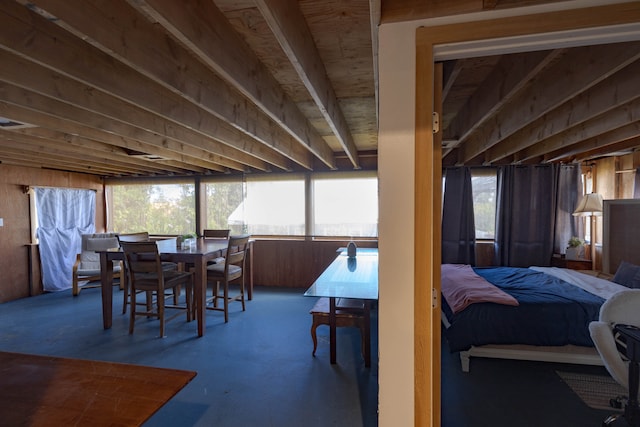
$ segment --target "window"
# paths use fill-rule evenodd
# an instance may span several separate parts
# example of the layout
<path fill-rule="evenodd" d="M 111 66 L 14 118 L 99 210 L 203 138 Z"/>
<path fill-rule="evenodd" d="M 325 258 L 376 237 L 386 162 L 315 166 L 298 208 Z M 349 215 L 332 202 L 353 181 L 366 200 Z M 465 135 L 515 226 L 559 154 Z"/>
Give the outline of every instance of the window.
<path fill-rule="evenodd" d="M 203 200 L 204 212 L 204 229 L 230 229 L 231 234 L 241 234 L 246 232 L 243 222 L 233 221 L 238 218 L 236 211 L 241 207 L 244 196 L 244 185 L 241 179 L 209 182 L 204 183 L 205 196 Z M 230 221 L 231 215 L 234 215 L 234 219 Z"/>
<path fill-rule="evenodd" d="M 495 169 L 482 168 L 484 169 L 471 169 L 471 179 L 473 200 L 474 214 L 475 230 L 476 239 L 495 239 L 495 227 L 497 191 L 497 173 Z"/>
<path fill-rule="evenodd" d="M 194 178 L 178 178 L 168 182 L 156 181 L 109 180 L 105 189 L 107 196 L 108 229 L 120 233 L 146 231 L 155 235 L 177 235 L 200 232 L 204 229 L 230 229 L 232 234 L 246 233 L 257 236 L 377 237 L 378 211 L 378 184 L 375 172 L 354 171 L 350 172 L 275 174 L 255 174 L 202 177 L 198 186 Z M 199 191 L 200 206 L 196 207 L 195 191 Z M 200 229 L 196 230 L 196 216 Z"/>
<path fill-rule="evenodd" d="M 153 184 L 146 182 L 133 184 L 111 185 L 110 190 L 111 199 L 109 213 L 110 218 L 108 223 L 114 232 L 125 233 L 147 231 L 151 234 L 167 234 L 178 235 L 196 232 L 195 225 L 195 185 L 191 183 L 164 183 Z"/>
<path fill-rule="evenodd" d="M 254 235 L 272 235 L 305 236 L 305 183 L 303 175 L 287 175 L 283 177 L 272 176 L 256 177 L 247 177 L 245 184 L 245 195 L 244 199 L 228 218 L 229 225 L 233 227 L 240 227 L 244 232 Z"/>
<path fill-rule="evenodd" d="M 594 192 L 593 187 L 593 182 L 592 171 L 590 167 L 588 170 L 581 175 L 582 179 L 583 195 L 578 200 L 578 204 L 585 195 Z M 582 221 L 584 221 L 584 240 L 587 242 L 591 242 L 591 217 L 583 217 Z"/>
<path fill-rule="evenodd" d="M 313 187 L 313 235 L 320 236 L 376 237 L 378 220 L 378 186 L 377 177 L 373 173 L 333 174 L 317 174 L 312 177 Z"/>

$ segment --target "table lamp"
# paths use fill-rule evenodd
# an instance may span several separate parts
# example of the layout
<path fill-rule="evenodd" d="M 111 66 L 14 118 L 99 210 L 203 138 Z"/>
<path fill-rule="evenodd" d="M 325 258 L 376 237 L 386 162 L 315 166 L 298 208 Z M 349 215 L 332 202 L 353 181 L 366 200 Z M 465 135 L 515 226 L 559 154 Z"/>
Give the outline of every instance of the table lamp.
<path fill-rule="evenodd" d="M 599 216 L 602 215 L 603 209 L 603 199 L 601 195 L 597 193 L 591 193 L 585 195 L 582 199 L 573 213 L 574 216 L 588 216 L 591 220 L 590 239 L 591 253 L 592 269 L 595 269 L 595 216 Z"/>

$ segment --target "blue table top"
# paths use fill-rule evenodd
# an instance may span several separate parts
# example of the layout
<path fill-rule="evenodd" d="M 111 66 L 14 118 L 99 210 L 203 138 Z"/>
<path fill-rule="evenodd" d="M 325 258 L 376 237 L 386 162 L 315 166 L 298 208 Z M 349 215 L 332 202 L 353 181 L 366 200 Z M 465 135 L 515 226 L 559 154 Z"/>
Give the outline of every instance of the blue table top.
<path fill-rule="evenodd" d="M 345 251 L 340 253 L 314 283 L 304 294 L 306 296 L 325 297 L 350 298 L 378 300 L 378 253 L 376 248 L 358 248 L 355 258 L 348 258 Z"/>

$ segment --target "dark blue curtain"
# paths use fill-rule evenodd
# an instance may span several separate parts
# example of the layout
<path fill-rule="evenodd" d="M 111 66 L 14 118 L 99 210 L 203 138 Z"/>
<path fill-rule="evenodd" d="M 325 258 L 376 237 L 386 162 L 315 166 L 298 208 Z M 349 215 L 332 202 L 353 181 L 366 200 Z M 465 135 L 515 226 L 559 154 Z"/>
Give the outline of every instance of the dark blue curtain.
<path fill-rule="evenodd" d="M 475 265 L 475 230 L 473 206 L 473 198 L 471 184 L 471 173 L 469 168 L 465 167 L 449 168 L 445 170 L 445 183 L 442 218 L 442 263 L 451 263 Z"/>
<path fill-rule="evenodd" d="M 496 219 L 495 258 L 499 265 L 519 267 L 540 266 L 550 266 L 554 245 L 554 239 L 556 208 L 557 176 L 554 165 L 509 165 L 498 168 L 498 195 Z"/>

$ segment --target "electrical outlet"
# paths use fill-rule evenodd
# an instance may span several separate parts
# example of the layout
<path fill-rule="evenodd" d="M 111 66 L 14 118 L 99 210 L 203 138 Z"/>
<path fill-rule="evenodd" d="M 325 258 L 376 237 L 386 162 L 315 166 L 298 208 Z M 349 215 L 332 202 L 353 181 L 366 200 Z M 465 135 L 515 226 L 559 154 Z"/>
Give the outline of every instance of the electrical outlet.
<path fill-rule="evenodd" d="M 4 223 L 3 225 L 3 218 L 0 218 L 0 227 L 3 227 Z"/>

